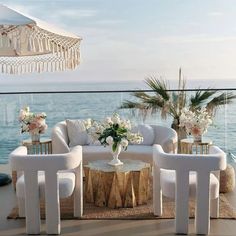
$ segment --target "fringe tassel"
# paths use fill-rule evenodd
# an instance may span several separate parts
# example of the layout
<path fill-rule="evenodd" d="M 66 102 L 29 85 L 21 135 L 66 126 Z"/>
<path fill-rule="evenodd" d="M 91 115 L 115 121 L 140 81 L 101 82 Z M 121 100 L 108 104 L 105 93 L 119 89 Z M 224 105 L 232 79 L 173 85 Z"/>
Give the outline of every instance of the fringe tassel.
<path fill-rule="evenodd" d="M 40 73 L 42 72 L 46 72 L 63 71 L 67 69 L 74 69 L 80 62 L 80 39 L 74 39 L 67 37 L 57 35 L 46 31 L 35 26 L 33 28 L 29 28 L 24 26 L 20 26 L 15 28 L 9 32 L 4 32 L 7 34 L 2 34 L 2 30 L 0 33 L 0 49 L 6 47 L 11 47 L 16 50 L 20 54 L 22 49 L 23 49 L 22 45 L 24 45 L 24 50 L 26 49 L 28 53 L 32 52 L 36 53 L 39 52 L 43 54 L 46 53 L 46 55 L 27 56 L 18 58 L 19 57 L 0 57 L 0 72 L 4 73 L 13 74 L 19 74 L 36 72 Z"/>
<path fill-rule="evenodd" d="M 12 62 L 14 63 L 8 62 L 4 63 L 0 57 L 0 72 L 4 73 L 13 74 L 19 74 L 36 72 L 40 73 L 45 72 L 49 72 L 64 71 L 67 69 L 75 69 L 79 62 L 78 60 L 71 58 L 67 60 L 58 60 L 45 62 L 37 61 L 29 62 L 31 61 L 24 61 Z"/>

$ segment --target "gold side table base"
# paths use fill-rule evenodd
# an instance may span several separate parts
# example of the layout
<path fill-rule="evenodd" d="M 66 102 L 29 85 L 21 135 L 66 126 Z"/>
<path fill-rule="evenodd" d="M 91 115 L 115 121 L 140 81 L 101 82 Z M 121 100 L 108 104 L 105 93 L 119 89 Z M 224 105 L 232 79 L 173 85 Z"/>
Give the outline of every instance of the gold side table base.
<path fill-rule="evenodd" d="M 186 154 L 194 154 L 192 153 L 199 154 L 208 154 L 209 152 L 209 147 L 213 144 L 212 140 L 211 140 L 207 138 L 203 138 L 202 141 L 196 142 L 191 138 L 181 139 L 180 143 L 181 149 L 180 147 L 181 153 Z"/>
<path fill-rule="evenodd" d="M 32 154 L 30 155 L 37 154 L 52 154 L 52 140 L 48 138 L 41 138 L 39 142 L 32 142 L 32 140 L 30 139 L 24 140 L 22 141 L 22 145 L 27 147 L 27 154 Z M 12 181 L 14 189 L 16 188 L 17 174 L 17 172 L 13 170 L 12 173 Z"/>

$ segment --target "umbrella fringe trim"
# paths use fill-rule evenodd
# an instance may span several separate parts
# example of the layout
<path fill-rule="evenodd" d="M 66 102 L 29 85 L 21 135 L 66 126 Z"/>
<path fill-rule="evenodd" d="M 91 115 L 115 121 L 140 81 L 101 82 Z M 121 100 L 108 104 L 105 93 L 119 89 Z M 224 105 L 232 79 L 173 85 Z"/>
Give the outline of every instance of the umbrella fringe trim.
<path fill-rule="evenodd" d="M 12 29 L 13 30 L 4 31 L 4 28 L 0 28 L 0 49 L 6 47 L 11 47 L 15 50 L 17 55 L 20 55 L 15 57 L 9 56 L 0 57 L 0 70 L 2 73 L 13 74 L 17 74 L 37 72 L 41 73 L 42 72 L 63 71 L 67 69 L 75 69 L 80 63 L 80 46 L 81 38 L 72 38 L 55 34 L 40 28 L 37 26 L 30 27 L 26 26 L 19 26 Z M 21 44 L 22 44 L 21 40 L 23 40 L 22 32 L 24 32 L 25 36 L 24 42 L 28 51 L 28 53 L 32 52 L 36 54 L 31 56 L 20 56 Z M 39 54 L 46 54 L 47 55 L 41 55 Z"/>
<path fill-rule="evenodd" d="M 67 60 L 55 61 L 50 61 L 46 62 L 34 61 L 31 62 L 27 61 L 21 61 L 18 63 L 3 63 L 0 59 L 0 70 L 2 73 L 11 74 L 16 74 L 31 73 L 36 72 L 40 73 L 45 72 L 49 72 L 64 71 L 67 69 L 74 69 L 79 65 L 80 61 L 78 60 L 71 60 L 65 61 Z"/>

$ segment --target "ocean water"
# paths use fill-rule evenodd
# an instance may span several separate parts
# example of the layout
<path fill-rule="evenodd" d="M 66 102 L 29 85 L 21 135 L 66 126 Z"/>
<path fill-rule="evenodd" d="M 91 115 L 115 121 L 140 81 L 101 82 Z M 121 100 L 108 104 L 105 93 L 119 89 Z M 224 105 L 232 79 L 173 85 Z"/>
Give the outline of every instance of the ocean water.
<path fill-rule="evenodd" d="M 105 117 L 117 112 L 122 116 L 130 119 L 134 124 L 141 123 L 159 124 L 167 126 L 170 126 L 172 120 L 169 116 L 167 120 L 162 120 L 159 113 L 154 114 L 145 120 L 138 112 L 133 113 L 127 110 L 118 109 L 124 100 L 133 98 L 130 92 L 116 92 L 104 93 L 99 92 L 97 93 L 89 93 L 37 94 L 0 94 L 0 164 L 7 163 L 9 153 L 16 148 L 20 144 L 22 140 L 28 138 L 30 134 L 21 134 L 18 119 L 19 110 L 25 106 L 29 106 L 32 112 L 46 112 L 47 116 L 46 122 L 49 128 L 42 136 L 49 137 L 53 126 L 58 122 L 67 119 L 77 119 L 92 118 L 97 120 L 101 120 Z M 147 89 L 143 82 L 107 82 L 105 83 L 49 83 L 15 84 L 12 83 L 0 85 L 0 92 L 16 92 L 60 91 L 91 91 L 96 90 L 100 91 L 115 90 L 142 89 Z M 236 100 L 234 103 L 223 107 L 218 110 L 214 120 L 214 124 L 204 136 L 211 138 L 215 144 L 219 146 L 229 153 L 230 152 L 236 154 Z M 192 81 L 189 88 L 200 87 L 202 82 Z M 205 88 L 212 87 L 211 81 L 204 81 Z M 234 87 L 234 81 L 227 84 L 225 82 L 223 87 Z M 172 88 L 176 88 L 176 83 L 172 83 Z M 218 88 L 222 87 L 219 82 Z"/>

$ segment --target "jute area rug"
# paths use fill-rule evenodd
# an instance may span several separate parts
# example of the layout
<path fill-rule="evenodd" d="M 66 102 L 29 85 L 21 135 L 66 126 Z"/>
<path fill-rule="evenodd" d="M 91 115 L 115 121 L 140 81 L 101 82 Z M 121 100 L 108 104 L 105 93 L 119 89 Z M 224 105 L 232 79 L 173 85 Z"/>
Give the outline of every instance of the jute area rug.
<path fill-rule="evenodd" d="M 155 217 L 153 213 L 153 208 L 152 199 L 149 200 L 147 205 L 143 205 L 132 208 L 128 208 L 112 209 L 105 207 L 97 207 L 92 204 L 86 203 L 84 205 L 84 213 L 82 219 L 173 219 L 175 216 L 175 204 L 172 199 L 164 198 L 163 205 L 163 217 Z M 236 219 L 236 211 L 230 204 L 226 198 L 222 193 L 220 196 L 220 217 L 218 218 L 225 219 Z M 69 198 L 61 201 L 61 219 L 75 219 L 73 216 L 73 198 Z M 18 207 L 14 207 L 11 212 L 7 218 L 10 219 L 19 219 L 18 211 Z M 189 206 L 189 214 L 190 218 L 194 218 L 194 208 L 195 204 L 194 201 L 190 201 Z M 41 214 L 42 218 L 45 218 L 45 210 L 44 203 L 41 203 Z"/>

